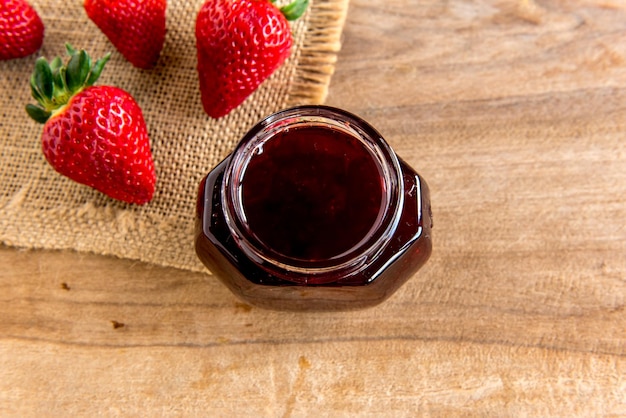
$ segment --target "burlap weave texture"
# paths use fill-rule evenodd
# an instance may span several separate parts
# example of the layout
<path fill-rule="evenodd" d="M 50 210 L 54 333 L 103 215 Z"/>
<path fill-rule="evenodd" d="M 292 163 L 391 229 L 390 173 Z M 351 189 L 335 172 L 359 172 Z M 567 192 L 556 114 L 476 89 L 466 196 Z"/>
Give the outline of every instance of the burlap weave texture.
<path fill-rule="evenodd" d="M 203 112 L 197 81 L 194 25 L 202 0 L 168 0 L 166 42 L 157 66 L 150 70 L 138 70 L 126 61 L 87 17 L 79 0 L 31 0 L 46 26 L 44 45 L 39 53 L 23 59 L 0 62 L 1 113 L 0 128 L 0 241 L 7 245 L 29 248 L 70 249 L 129 258 L 167 266 L 199 271 L 203 270 L 193 251 L 193 227 L 198 184 L 203 176 L 231 151 L 242 135 L 264 116 L 288 106 L 323 102 L 334 66 L 348 0 L 313 0 L 305 16 L 292 24 L 294 47 L 289 60 L 241 106 L 226 117 L 214 121 Z M 157 189 L 153 201 L 144 206 L 127 205 L 110 199 L 96 191 L 58 175 L 46 162 L 40 148 L 42 126 L 31 120 L 24 111 L 24 105 L 32 102 L 28 82 L 37 57 L 43 55 L 49 59 L 63 54 L 66 41 L 98 58 L 111 50 L 113 55 L 98 83 L 115 85 L 130 92 L 142 108 L 149 132 L 157 174 Z"/>

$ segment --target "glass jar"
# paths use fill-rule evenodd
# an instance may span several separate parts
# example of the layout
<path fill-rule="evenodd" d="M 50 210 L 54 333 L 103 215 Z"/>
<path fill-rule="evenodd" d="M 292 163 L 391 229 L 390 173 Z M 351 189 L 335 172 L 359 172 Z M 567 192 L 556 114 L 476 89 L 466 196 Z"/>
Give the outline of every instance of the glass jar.
<path fill-rule="evenodd" d="M 423 179 L 397 156 L 377 131 L 365 121 L 345 111 L 327 106 L 301 106 L 278 112 L 266 118 L 248 132 L 230 155 L 210 172 L 199 185 L 195 244 L 198 257 L 220 280 L 245 302 L 264 308 L 295 310 L 337 310 L 362 308 L 378 304 L 391 295 L 425 263 L 431 254 L 431 235 L 432 219 L 428 188 Z"/>

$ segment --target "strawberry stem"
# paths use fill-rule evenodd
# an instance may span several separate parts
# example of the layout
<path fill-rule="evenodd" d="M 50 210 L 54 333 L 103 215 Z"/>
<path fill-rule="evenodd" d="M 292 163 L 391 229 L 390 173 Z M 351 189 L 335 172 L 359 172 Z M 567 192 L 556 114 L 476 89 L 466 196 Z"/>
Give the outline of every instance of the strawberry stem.
<path fill-rule="evenodd" d="M 36 62 L 35 67 L 35 71 L 33 75 L 33 82 L 39 96 L 46 100 L 51 100 L 53 93 L 54 89 L 52 77 L 52 72 L 50 67 L 47 61 L 43 58 L 39 58 Z"/>
<path fill-rule="evenodd" d="M 94 84 L 101 74 L 106 63 L 110 57 L 110 53 L 98 60 L 92 65 L 91 57 L 83 50 L 77 51 L 70 45 L 66 43 L 66 50 L 70 58 L 68 63 L 65 67 L 60 57 L 56 57 L 49 63 L 45 58 L 41 57 L 36 61 L 35 68 L 30 80 L 31 94 L 39 105 L 28 104 L 25 111 L 37 122 L 44 123 L 58 109 L 64 106 L 70 99 L 74 95 L 85 88 Z"/>
<path fill-rule="evenodd" d="M 76 91 L 84 86 L 91 68 L 90 58 L 84 50 L 81 51 L 71 56 L 69 63 L 67 65 L 66 80 L 69 91 Z"/>
<path fill-rule="evenodd" d="M 309 4 L 309 0 L 294 0 L 294 1 L 280 8 L 280 10 L 285 17 L 288 21 L 292 21 L 296 20 L 302 16 L 305 12 Z"/>
<path fill-rule="evenodd" d="M 26 111 L 31 118 L 40 123 L 44 123 L 51 117 L 51 112 L 47 111 L 40 107 L 32 104 L 26 104 Z"/>

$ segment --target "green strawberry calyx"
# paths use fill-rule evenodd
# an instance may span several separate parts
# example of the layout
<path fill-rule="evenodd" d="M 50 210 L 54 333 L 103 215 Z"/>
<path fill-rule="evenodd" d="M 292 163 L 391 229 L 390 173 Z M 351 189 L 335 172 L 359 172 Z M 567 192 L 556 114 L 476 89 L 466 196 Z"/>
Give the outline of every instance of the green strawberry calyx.
<path fill-rule="evenodd" d="M 305 12 L 309 4 L 309 0 L 296 0 L 286 5 L 278 8 L 288 21 L 292 21 L 296 20 L 302 16 Z M 275 0 L 272 0 L 273 4 Z"/>
<path fill-rule="evenodd" d="M 43 56 L 37 59 L 33 73 L 30 80 L 31 92 L 38 105 L 26 104 L 26 111 L 31 118 L 40 123 L 44 123 L 54 114 L 64 107 L 73 96 L 85 88 L 94 84 L 101 74 L 106 63 L 110 58 L 110 52 L 92 64 L 92 58 L 83 50 L 77 51 L 70 45 L 66 43 L 66 50 L 70 58 L 66 66 L 60 57 L 56 57 L 49 63 Z"/>

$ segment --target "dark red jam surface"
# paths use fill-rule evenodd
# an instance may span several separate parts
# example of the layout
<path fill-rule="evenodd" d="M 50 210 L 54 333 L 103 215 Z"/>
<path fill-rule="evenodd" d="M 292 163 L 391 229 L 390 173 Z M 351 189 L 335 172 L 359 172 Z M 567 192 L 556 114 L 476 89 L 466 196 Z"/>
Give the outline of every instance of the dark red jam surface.
<path fill-rule="evenodd" d="M 275 252 L 279 261 L 282 256 L 293 264 L 295 260 L 314 262 L 332 259 L 352 249 L 362 242 L 376 224 L 380 214 L 384 211 L 383 181 L 380 169 L 373 155 L 358 139 L 339 130 L 324 126 L 304 125 L 295 127 L 272 137 L 256 150 L 247 165 L 241 187 L 243 212 L 246 216 L 250 232 L 266 247 Z"/>

